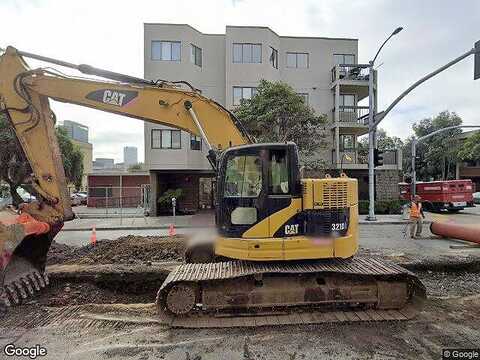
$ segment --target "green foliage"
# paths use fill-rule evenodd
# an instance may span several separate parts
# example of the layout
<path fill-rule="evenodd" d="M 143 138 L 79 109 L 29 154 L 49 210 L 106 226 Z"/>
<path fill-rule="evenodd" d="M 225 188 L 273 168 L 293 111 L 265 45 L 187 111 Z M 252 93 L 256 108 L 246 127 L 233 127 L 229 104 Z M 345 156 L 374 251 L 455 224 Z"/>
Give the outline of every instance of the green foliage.
<path fill-rule="evenodd" d="M 402 206 L 407 202 L 403 200 L 381 200 L 379 201 L 375 201 L 375 214 L 401 214 Z M 359 213 L 363 215 L 368 214 L 369 210 L 369 200 L 359 200 Z"/>
<path fill-rule="evenodd" d="M 182 198 L 183 196 L 183 190 L 181 189 L 168 189 L 168 190 L 158 197 L 157 202 L 160 208 L 167 209 L 171 209 L 172 207 L 172 198 L 176 198 L 177 202 L 177 208 L 178 206 L 178 200 Z"/>
<path fill-rule="evenodd" d="M 5 117 L 0 115 L 0 181 L 2 180 L 8 184 L 13 201 L 16 205 L 23 202 L 16 189 L 24 183 L 26 177 L 32 172 L 30 166 L 11 125 Z M 80 187 L 83 174 L 83 155 L 79 147 L 70 140 L 63 129 L 57 128 L 56 132 L 63 161 L 66 176 L 69 182 L 73 183 L 78 188 Z"/>
<path fill-rule="evenodd" d="M 384 129 L 379 128 L 376 133 L 377 141 L 377 145 L 378 149 L 382 151 L 402 149 L 404 145 L 403 141 L 399 137 L 393 136 L 389 136 Z M 358 151 L 360 156 L 368 156 L 368 134 L 358 140 L 357 145 L 358 143 Z"/>
<path fill-rule="evenodd" d="M 472 135 L 465 140 L 461 146 L 459 150 L 458 156 L 460 160 L 467 161 L 476 161 L 480 160 L 480 131 L 477 131 Z"/>
<path fill-rule="evenodd" d="M 9 186 L 5 183 L 3 183 L 0 179 L 0 198 L 4 198 L 8 196 L 9 194 Z"/>
<path fill-rule="evenodd" d="M 235 115 L 242 121 L 249 133 L 253 135 L 259 142 L 277 142 L 294 141 L 298 146 L 300 155 L 304 160 L 319 151 L 324 141 L 324 127 L 327 117 L 323 115 L 317 115 L 313 109 L 306 104 L 304 98 L 296 93 L 291 86 L 283 82 L 272 82 L 261 80 L 255 96 L 248 100 L 242 100 L 240 105 L 235 111 Z"/>
<path fill-rule="evenodd" d="M 433 136 L 418 144 L 417 149 L 417 158 L 416 163 L 417 179 L 427 181 L 432 180 L 455 179 L 455 164 L 458 159 L 458 155 L 460 148 L 460 142 L 457 136 L 463 131 L 460 129 L 453 129 Z M 417 138 L 427 135 L 437 130 L 447 127 L 461 125 L 463 121 L 455 112 L 444 111 L 432 118 L 427 118 L 422 120 L 418 123 L 413 124 L 413 130 Z M 408 138 L 405 143 L 403 153 L 404 167 L 404 171 L 411 172 L 411 148 L 412 138 Z"/>
<path fill-rule="evenodd" d="M 25 178 L 31 171 L 23 151 L 19 144 L 13 129 L 8 121 L 4 116 L 0 115 L 0 181 L 3 181 L 8 184 L 9 189 L 13 204 L 18 205 L 23 201 L 17 192 L 17 188 L 21 185 Z"/>
<path fill-rule="evenodd" d="M 56 131 L 57 138 L 62 156 L 63 163 L 66 177 L 70 183 L 71 183 L 76 187 L 77 191 L 81 186 L 82 179 L 84 170 L 83 165 L 83 154 L 79 146 L 73 143 L 66 133 L 65 129 L 57 126 Z"/>

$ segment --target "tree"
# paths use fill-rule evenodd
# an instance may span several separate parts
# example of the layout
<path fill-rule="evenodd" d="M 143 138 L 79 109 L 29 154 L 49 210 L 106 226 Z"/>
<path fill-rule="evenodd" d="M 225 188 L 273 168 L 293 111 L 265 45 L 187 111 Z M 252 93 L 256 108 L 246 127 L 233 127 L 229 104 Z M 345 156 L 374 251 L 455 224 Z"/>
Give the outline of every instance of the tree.
<path fill-rule="evenodd" d="M 324 126 L 327 119 L 325 115 L 317 115 L 313 109 L 306 104 L 304 98 L 295 92 L 291 86 L 283 82 L 272 82 L 261 80 L 255 96 L 248 100 L 243 99 L 240 105 L 235 111 L 235 115 L 242 121 L 249 133 L 253 135 L 259 142 L 279 142 L 292 141 L 297 144 L 301 158 L 305 162 L 319 150 L 323 144 L 324 136 Z"/>
<path fill-rule="evenodd" d="M 25 155 L 18 141 L 11 125 L 5 117 L 0 116 L 0 147 L 2 150 L 0 153 L 0 180 L 6 182 L 9 186 L 13 204 L 17 205 L 23 201 L 17 192 L 17 188 L 21 186 L 32 171 Z M 64 166 L 65 174 L 68 181 L 73 184 L 78 189 L 81 185 L 83 173 L 83 155 L 79 147 L 73 143 L 67 135 L 65 130 L 61 128 L 56 128 L 56 133 Z"/>
<path fill-rule="evenodd" d="M 383 151 L 391 150 L 402 149 L 404 145 L 402 140 L 398 137 L 394 136 L 389 136 L 385 130 L 380 128 L 376 130 L 377 148 Z M 364 136 L 358 140 L 358 151 L 364 153 L 368 153 L 368 140 L 369 142 L 368 136 Z"/>
<path fill-rule="evenodd" d="M 458 159 L 458 155 L 460 147 L 460 142 L 458 139 L 458 134 L 462 133 L 461 129 L 454 129 L 443 132 L 423 141 L 417 145 L 417 158 L 416 163 L 417 179 L 427 181 L 432 179 L 436 180 L 451 179 L 455 178 L 455 165 Z M 444 111 L 432 118 L 427 118 L 422 120 L 418 123 L 414 123 L 412 127 L 417 138 L 427 135 L 437 130 L 452 126 L 462 125 L 462 119 L 454 112 Z M 412 138 L 408 138 L 405 144 L 403 153 L 404 167 L 405 171 L 411 172 L 411 148 Z"/>
<path fill-rule="evenodd" d="M 19 144 L 13 129 L 9 123 L 4 117 L 0 115 L 0 181 L 3 181 L 8 184 L 10 194 L 13 204 L 17 205 L 24 201 L 17 192 L 17 189 L 23 182 L 26 176 L 31 173 L 30 167 L 23 151 Z"/>
<path fill-rule="evenodd" d="M 476 161 L 480 160 L 480 131 L 476 131 L 474 134 L 467 138 L 461 146 L 459 150 L 458 156 L 460 160 L 467 161 Z"/>
<path fill-rule="evenodd" d="M 70 138 L 69 138 L 65 129 L 57 126 L 56 130 L 56 134 L 62 156 L 63 163 L 66 177 L 69 182 L 74 185 L 77 190 L 81 187 L 82 179 L 84 171 L 83 162 L 83 154 L 80 149 L 80 147 L 72 142 Z"/>

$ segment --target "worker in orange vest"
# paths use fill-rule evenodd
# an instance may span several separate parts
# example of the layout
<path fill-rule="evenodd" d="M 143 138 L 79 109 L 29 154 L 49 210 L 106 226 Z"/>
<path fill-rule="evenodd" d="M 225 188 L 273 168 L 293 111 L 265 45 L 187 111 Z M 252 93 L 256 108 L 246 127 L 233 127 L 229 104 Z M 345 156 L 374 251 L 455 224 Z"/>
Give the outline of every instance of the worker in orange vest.
<path fill-rule="evenodd" d="M 412 239 L 416 238 L 421 236 L 423 224 L 423 220 L 425 217 L 422 206 L 421 199 L 420 195 L 415 195 L 410 205 L 410 235 Z"/>

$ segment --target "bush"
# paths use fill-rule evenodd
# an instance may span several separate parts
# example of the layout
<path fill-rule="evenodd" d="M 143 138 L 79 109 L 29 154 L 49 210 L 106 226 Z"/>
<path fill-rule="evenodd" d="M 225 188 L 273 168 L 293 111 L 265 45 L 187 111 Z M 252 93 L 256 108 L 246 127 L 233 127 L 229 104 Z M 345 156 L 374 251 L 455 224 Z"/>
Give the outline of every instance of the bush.
<path fill-rule="evenodd" d="M 401 214 L 402 206 L 408 201 L 402 200 L 384 200 L 380 201 L 375 201 L 375 214 Z M 369 208 L 369 201 L 365 200 L 359 200 L 359 213 L 363 215 L 368 214 Z"/>
<path fill-rule="evenodd" d="M 158 197 L 157 201 L 160 211 L 164 211 L 171 210 L 172 208 L 172 203 L 171 199 L 176 197 L 176 207 L 178 210 L 179 200 L 180 199 L 181 199 L 183 195 L 183 190 L 181 189 L 168 189 L 168 190 Z"/>

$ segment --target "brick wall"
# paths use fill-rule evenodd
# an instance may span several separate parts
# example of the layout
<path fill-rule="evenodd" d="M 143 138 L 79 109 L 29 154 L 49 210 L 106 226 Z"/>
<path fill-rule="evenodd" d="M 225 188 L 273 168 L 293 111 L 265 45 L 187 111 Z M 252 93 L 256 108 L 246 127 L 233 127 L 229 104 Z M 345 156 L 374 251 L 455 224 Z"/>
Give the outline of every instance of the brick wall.
<path fill-rule="evenodd" d="M 399 199 L 399 188 L 398 184 L 401 180 L 401 174 L 399 170 L 378 170 L 375 172 L 376 176 L 376 200 L 392 200 Z"/>

